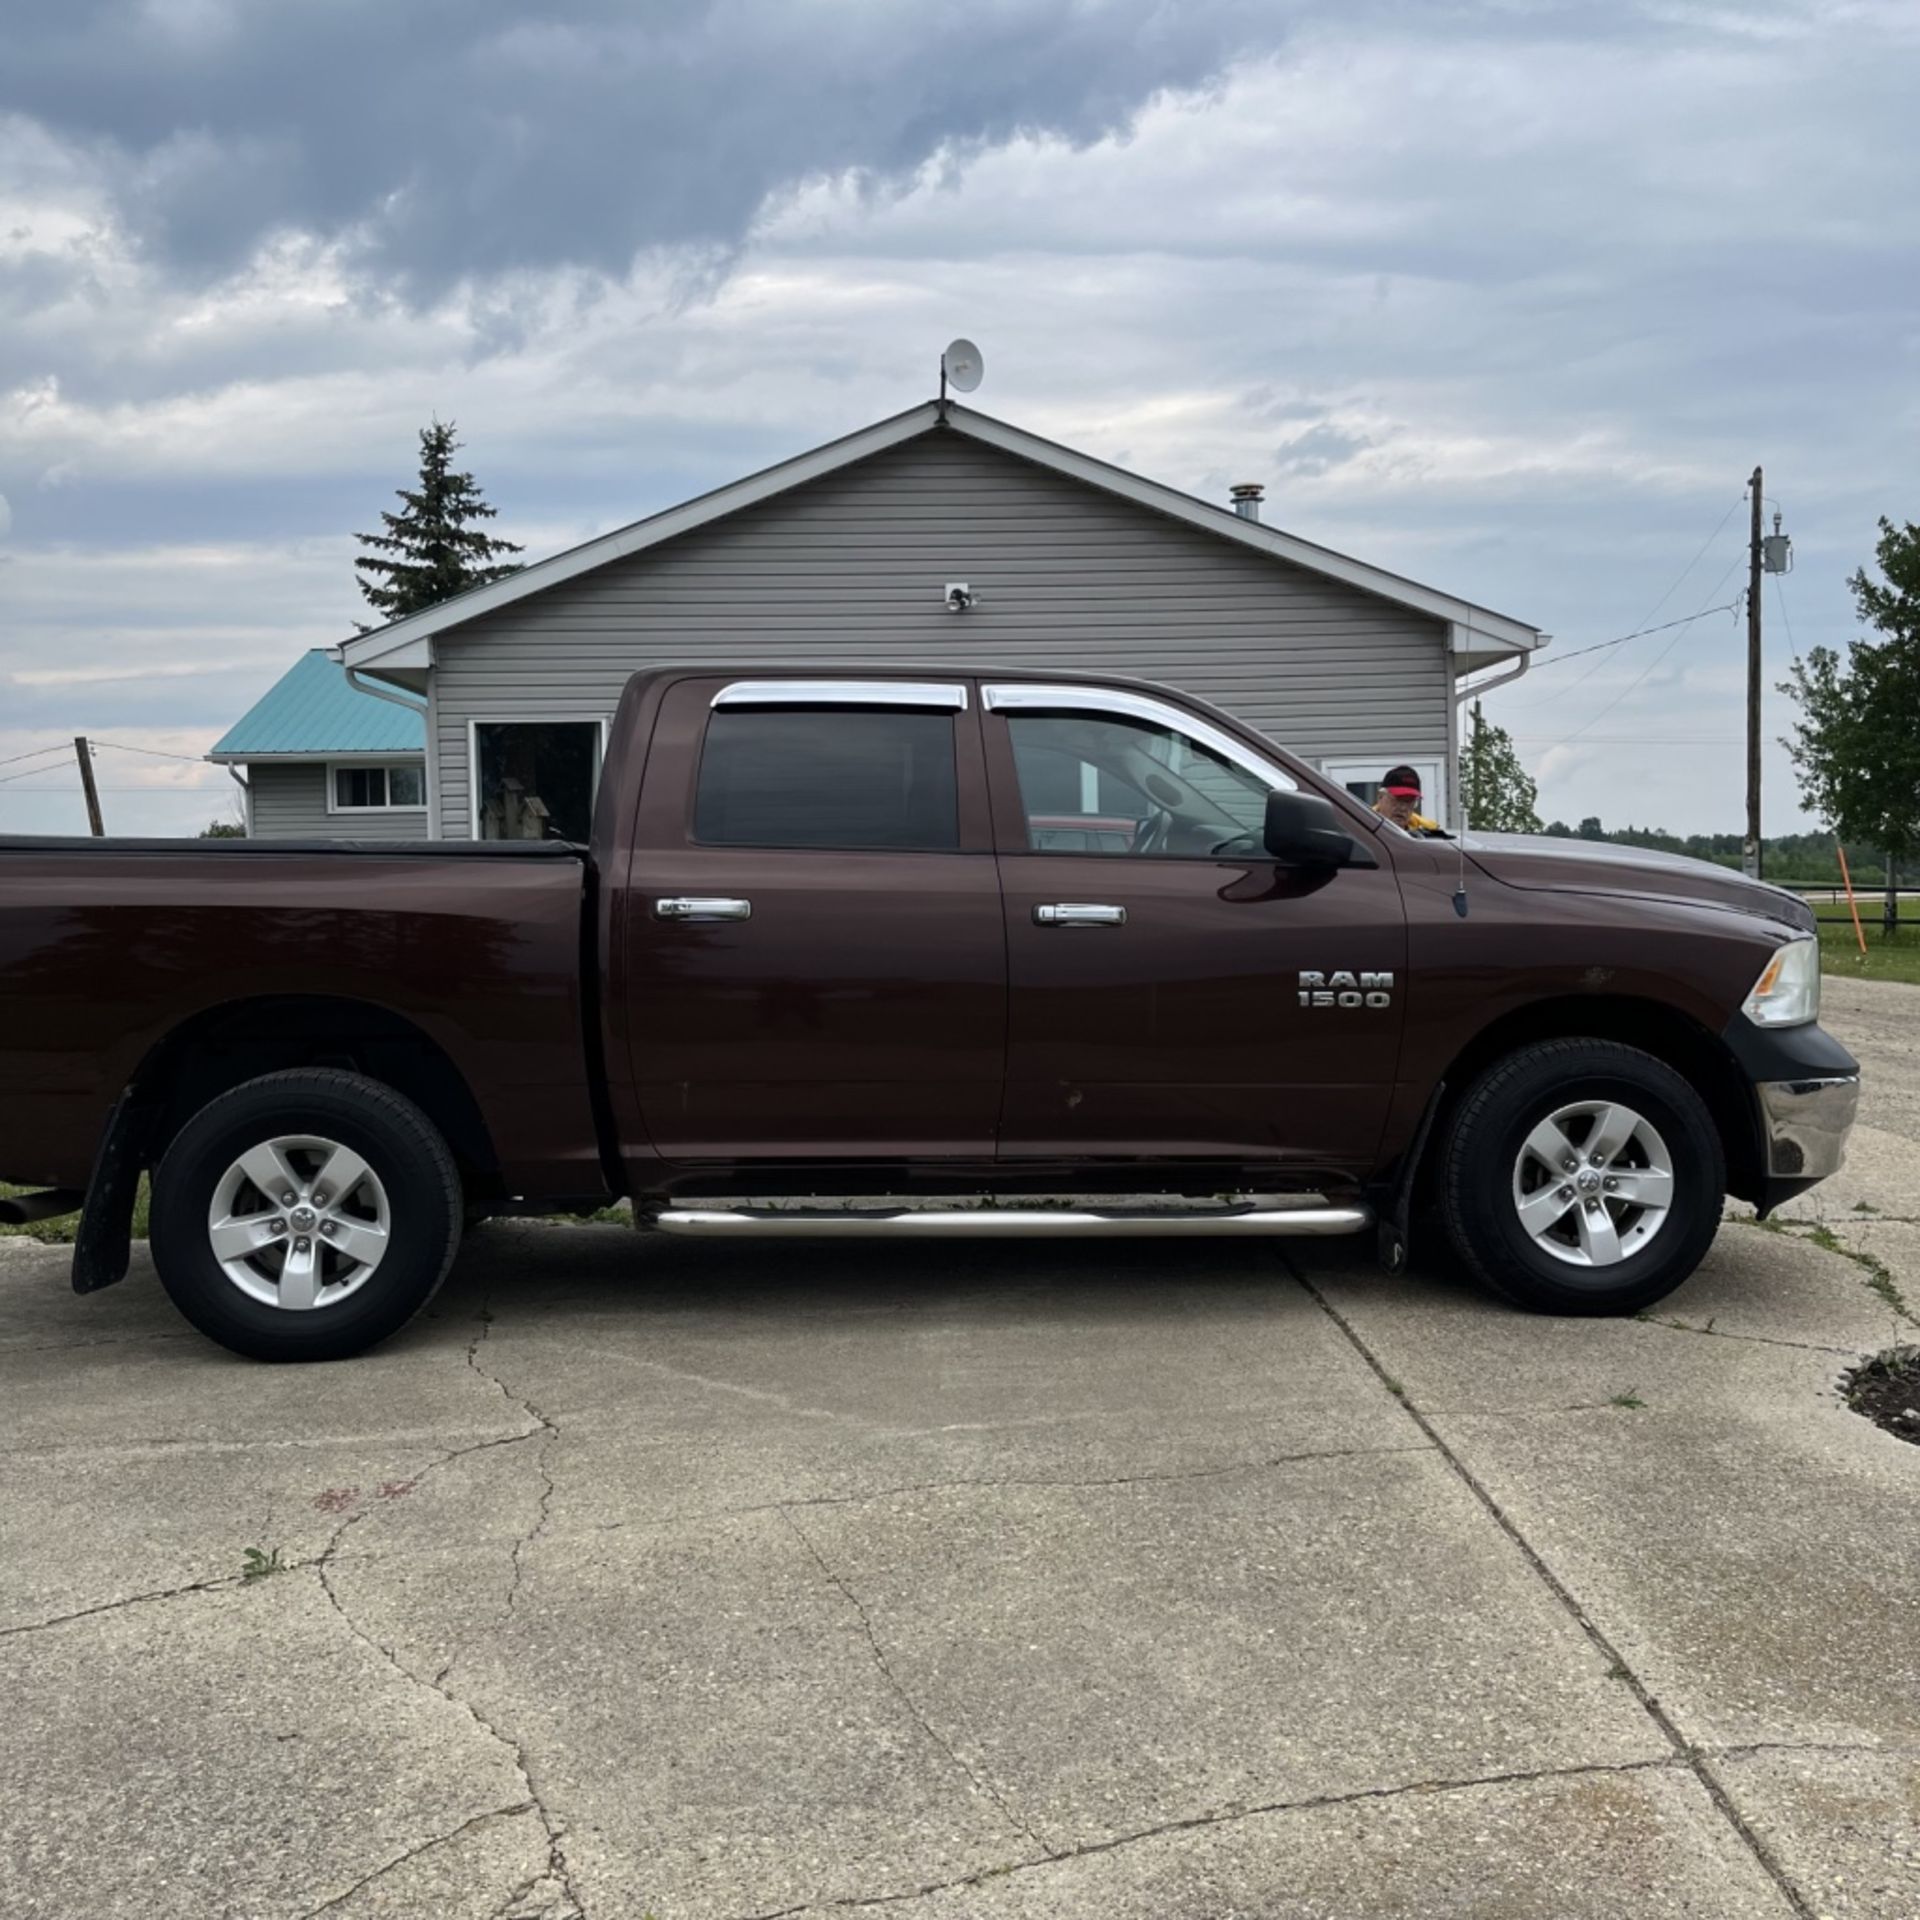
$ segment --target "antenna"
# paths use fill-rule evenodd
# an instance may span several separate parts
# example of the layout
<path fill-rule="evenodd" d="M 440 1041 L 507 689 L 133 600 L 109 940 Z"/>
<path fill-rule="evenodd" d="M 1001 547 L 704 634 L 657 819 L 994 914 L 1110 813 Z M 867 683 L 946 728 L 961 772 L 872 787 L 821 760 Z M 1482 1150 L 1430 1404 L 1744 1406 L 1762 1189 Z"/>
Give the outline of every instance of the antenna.
<path fill-rule="evenodd" d="M 961 337 L 952 341 L 940 357 L 940 404 L 944 407 L 949 386 L 959 393 L 970 393 L 979 387 L 984 374 L 984 360 L 980 349 L 968 339 Z"/>

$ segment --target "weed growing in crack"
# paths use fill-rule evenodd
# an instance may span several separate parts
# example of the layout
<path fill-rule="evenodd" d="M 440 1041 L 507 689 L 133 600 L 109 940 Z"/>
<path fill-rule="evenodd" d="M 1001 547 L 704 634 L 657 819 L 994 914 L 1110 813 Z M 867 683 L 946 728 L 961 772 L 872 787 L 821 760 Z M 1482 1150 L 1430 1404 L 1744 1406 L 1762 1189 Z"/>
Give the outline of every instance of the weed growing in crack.
<path fill-rule="evenodd" d="M 255 1547 L 249 1547 L 243 1551 L 243 1561 L 240 1578 L 249 1582 L 286 1571 L 280 1547 L 265 1550 Z"/>
<path fill-rule="evenodd" d="M 1863 1269 L 1868 1287 L 1883 1299 L 1892 1310 L 1906 1320 L 1920 1324 L 1888 1267 L 1873 1255 L 1847 1247 L 1825 1224 L 1816 1224 L 1808 1237 L 1819 1247 L 1849 1260 Z"/>
<path fill-rule="evenodd" d="M 1404 1400 L 1406 1396 L 1404 1386 L 1394 1378 L 1382 1376 L 1383 1385 L 1395 1397 Z"/>
<path fill-rule="evenodd" d="M 1610 1397 L 1608 1404 L 1613 1407 L 1631 1410 L 1643 1409 L 1648 1404 L 1631 1389 Z"/>

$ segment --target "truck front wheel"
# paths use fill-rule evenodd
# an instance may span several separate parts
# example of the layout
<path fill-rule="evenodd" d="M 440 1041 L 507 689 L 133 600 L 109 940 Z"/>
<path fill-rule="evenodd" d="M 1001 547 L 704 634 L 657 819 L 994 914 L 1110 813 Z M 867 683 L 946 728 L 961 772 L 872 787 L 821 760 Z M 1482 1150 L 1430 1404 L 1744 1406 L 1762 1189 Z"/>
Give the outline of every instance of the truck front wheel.
<path fill-rule="evenodd" d="M 1685 1079 L 1651 1055 L 1615 1042 L 1571 1039 L 1534 1044 L 1492 1065 L 1469 1090 L 1445 1143 L 1439 1168 L 1441 1207 L 1450 1242 L 1468 1269 L 1495 1292 L 1530 1310 L 1571 1315 L 1626 1314 L 1666 1297 L 1696 1269 L 1717 1231 L 1726 1176 L 1723 1146 L 1710 1112 Z"/>
<path fill-rule="evenodd" d="M 395 1332 L 426 1304 L 445 1277 L 458 1243 L 462 1212 L 461 1183 L 446 1143 L 421 1110 L 390 1087 L 353 1073 L 308 1068 L 262 1076 L 221 1095 L 193 1116 L 171 1142 L 154 1173 L 151 1248 L 162 1283 L 178 1308 L 201 1331 L 238 1354 L 273 1361 L 338 1359 L 363 1351 Z"/>

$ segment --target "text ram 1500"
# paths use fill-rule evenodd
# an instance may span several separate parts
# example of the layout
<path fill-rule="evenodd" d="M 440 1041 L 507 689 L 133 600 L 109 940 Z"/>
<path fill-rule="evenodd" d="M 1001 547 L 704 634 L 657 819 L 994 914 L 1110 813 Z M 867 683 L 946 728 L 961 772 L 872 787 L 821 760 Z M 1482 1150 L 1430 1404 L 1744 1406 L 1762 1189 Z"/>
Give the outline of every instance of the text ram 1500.
<path fill-rule="evenodd" d="M 682 1234 L 1327 1234 L 1376 1228 L 1389 1265 L 1405 1260 L 1411 1222 L 1431 1220 L 1465 1267 L 1515 1303 L 1558 1313 L 1633 1312 L 1678 1286 L 1712 1242 L 1726 1192 L 1768 1208 L 1838 1167 L 1859 1094 L 1856 1062 L 1819 1027 L 1815 923 L 1797 898 L 1705 864 L 1550 840 L 1409 838 L 1235 719 L 1164 687 L 1006 671 L 700 669 L 644 671 L 624 691 L 600 777 L 591 844 L 0 841 L 0 1177 L 48 1190 L 0 1202 L 14 1220 L 80 1211 L 73 1284 L 99 1288 L 125 1273 L 137 1177 L 152 1170 L 151 1251 L 164 1286 L 195 1326 L 241 1353 L 283 1359 L 343 1356 L 383 1339 L 423 1307 L 449 1269 L 464 1223 L 491 1213 L 581 1209 L 629 1196 L 640 1226 Z"/>

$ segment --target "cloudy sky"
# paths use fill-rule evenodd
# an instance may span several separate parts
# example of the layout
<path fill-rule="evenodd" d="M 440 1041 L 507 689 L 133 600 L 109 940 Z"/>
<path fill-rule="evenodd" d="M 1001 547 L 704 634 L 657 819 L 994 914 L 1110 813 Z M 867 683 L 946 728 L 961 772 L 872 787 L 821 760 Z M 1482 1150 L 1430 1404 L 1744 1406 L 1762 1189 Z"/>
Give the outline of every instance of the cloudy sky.
<path fill-rule="evenodd" d="M 419 424 L 452 417 L 505 531 L 537 557 L 926 398 L 943 341 L 966 332 L 987 351 L 986 410 L 1208 497 L 1261 477 L 1272 522 L 1548 628 L 1556 646 L 1488 711 L 1514 732 L 1549 816 L 1738 830 L 1744 630 L 1726 610 L 1563 666 L 1555 655 L 1729 603 L 1744 579 L 1744 479 L 1758 459 L 1796 545 L 1796 571 L 1766 593 L 1770 682 L 1799 648 L 1854 633 L 1845 575 L 1870 554 L 1876 515 L 1920 519 L 1919 8 L 1910 0 L 1565 0 L 928 0 L 10 0 L 0 103 L 0 764 L 0 832 L 84 830 L 71 763 L 15 758 L 80 732 L 118 743 L 97 761 L 111 830 L 188 831 L 231 806 L 226 774 L 193 760 L 307 646 L 337 642 L 358 613 L 351 542 L 409 473 Z M 1803 825 L 1784 752 L 1768 751 L 1768 828 Z"/>

